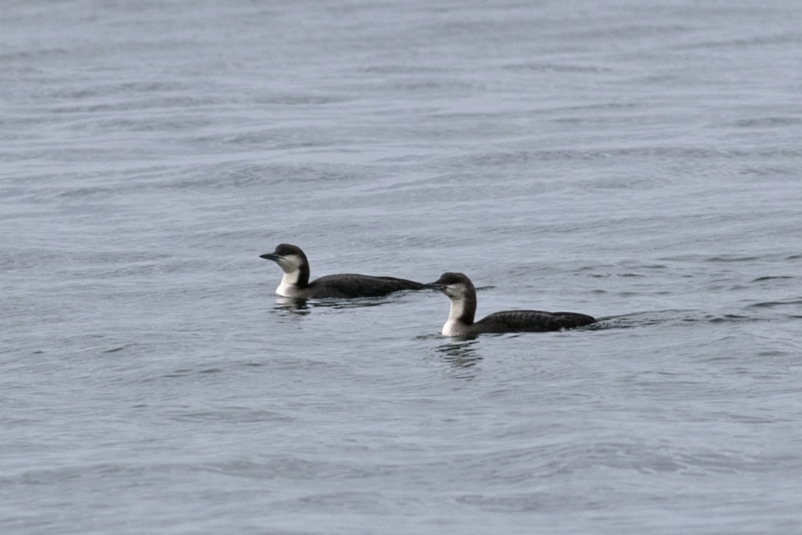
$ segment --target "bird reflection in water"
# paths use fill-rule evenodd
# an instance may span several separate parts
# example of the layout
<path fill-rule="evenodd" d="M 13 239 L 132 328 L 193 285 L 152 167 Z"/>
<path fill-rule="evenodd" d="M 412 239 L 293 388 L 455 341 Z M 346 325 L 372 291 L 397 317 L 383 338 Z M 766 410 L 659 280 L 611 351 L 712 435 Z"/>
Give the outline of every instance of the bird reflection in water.
<path fill-rule="evenodd" d="M 275 310 L 292 314 L 303 315 L 308 315 L 310 312 L 309 305 L 305 299 L 301 299 L 289 297 L 280 297 L 276 299 L 276 305 L 273 310 Z"/>
<path fill-rule="evenodd" d="M 348 300 L 334 299 L 309 300 L 300 298 L 286 297 L 277 297 L 274 310 L 284 312 L 301 315 L 308 315 L 314 307 L 337 309 L 345 309 L 371 307 L 382 305 L 393 301 L 387 299 L 365 298 L 357 298 Z"/>
<path fill-rule="evenodd" d="M 465 339 L 461 340 L 452 340 L 437 347 L 436 351 L 442 355 L 445 361 L 455 368 L 466 369 L 475 366 L 482 358 L 476 351 L 475 345 L 478 341 L 475 339 Z"/>

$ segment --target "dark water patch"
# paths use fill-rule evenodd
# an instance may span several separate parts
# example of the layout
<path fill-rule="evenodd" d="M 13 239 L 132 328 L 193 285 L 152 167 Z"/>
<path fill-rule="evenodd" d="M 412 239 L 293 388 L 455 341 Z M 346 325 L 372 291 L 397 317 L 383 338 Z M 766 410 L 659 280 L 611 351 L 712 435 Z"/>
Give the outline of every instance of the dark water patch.
<path fill-rule="evenodd" d="M 793 174 L 793 170 L 773 167 L 746 167 L 739 170 L 738 175 L 750 176 L 769 177 L 774 177 L 784 175 L 789 175 Z"/>
<path fill-rule="evenodd" d="M 763 117 L 765 118 L 749 119 L 736 121 L 730 125 L 723 125 L 726 126 L 731 126 L 739 128 L 769 127 L 788 126 L 796 126 L 802 124 L 802 119 L 791 117 Z"/>
<path fill-rule="evenodd" d="M 272 191 L 277 188 L 286 187 L 297 189 L 312 183 L 323 183 L 344 188 L 357 182 L 365 169 L 343 164 L 272 164 L 244 162 L 230 159 L 211 165 L 185 166 L 182 170 L 176 171 L 170 179 L 160 181 L 155 187 L 169 190 L 230 191 L 232 187 L 256 189 L 268 188 Z"/>
<path fill-rule="evenodd" d="M 365 492 L 343 491 L 345 492 L 325 493 L 318 493 L 302 497 L 298 499 L 299 503 L 302 507 L 313 506 L 317 509 L 327 510 L 332 510 L 332 512 L 340 512 L 342 507 L 351 510 L 375 511 L 377 506 L 382 500 L 381 496 L 374 492 Z"/>
<path fill-rule="evenodd" d="M 201 411 L 184 410 L 170 411 L 168 416 L 171 420 L 187 422 L 248 423 L 283 421 L 293 421 L 293 418 L 281 414 L 276 412 L 267 410 L 255 409 L 248 407 L 221 407 L 213 410 Z"/>
<path fill-rule="evenodd" d="M 639 272 L 639 270 L 650 271 L 661 271 L 669 268 L 668 264 L 640 264 L 633 262 L 627 262 L 620 265 L 602 265 L 584 266 L 573 270 L 577 274 L 581 274 L 588 273 L 591 277 L 596 278 L 618 277 L 625 278 L 635 278 L 652 276 L 651 274 L 647 275 Z"/>
<path fill-rule="evenodd" d="M 281 93 L 253 99 L 260 104 L 287 106 L 322 106 L 334 104 L 339 104 L 351 101 L 356 97 L 346 97 L 341 95 L 306 93 L 294 93 Z"/>
<path fill-rule="evenodd" d="M 761 259 L 760 257 L 754 256 L 730 255 L 719 255 L 711 257 L 705 259 L 706 262 L 719 263 L 753 262 Z"/>
<path fill-rule="evenodd" d="M 362 479 L 376 476 L 386 472 L 385 468 L 372 466 L 368 464 L 357 466 L 350 464 L 305 459 L 299 456 L 294 456 L 275 454 L 267 457 L 246 461 L 223 462 L 204 465 L 203 469 L 213 472 L 263 481 L 279 478 L 290 480 L 303 480 L 319 482 L 323 480 L 354 479 Z"/>
<path fill-rule="evenodd" d="M 70 199 L 75 198 L 85 199 L 94 196 L 101 195 L 105 197 L 109 197 L 115 194 L 117 190 L 114 188 L 102 186 L 98 186 L 94 187 L 83 187 L 71 188 L 57 195 L 59 197 Z"/>
<path fill-rule="evenodd" d="M 740 38 L 727 40 L 705 41 L 697 43 L 692 43 L 674 46 L 674 50 L 683 50 L 706 49 L 704 50 L 727 48 L 741 48 L 767 45 L 798 44 L 801 37 L 795 33 L 785 33 L 781 34 L 768 36 L 758 36 L 750 38 Z"/>
<path fill-rule="evenodd" d="M 710 323 L 724 323 L 746 321 L 751 321 L 754 319 L 749 317 L 731 314 L 726 314 L 722 316 L 713 316 L 709 317 Z"/>
<path fill-rule="evenodd" d="M 468 494 L 458 496 L 455 501 L 459 504 L 482 510 L 496 512 L 527 512 L 544 511 L 553 512 L 563 510 L 574 510 L 580 507 L 584 510 L 594 509 L 587 504 L 587 500 L 573 496 L 556 496 L 550 493 L 538 493 L 521 493 L 496 495 Z"/>
<path fill-rule="evenodd" d="M 188 261 L 165 255 L 158 257 L 153 255 L 131 252 L 126 259 L 125 254 L 111 253 L 102 257 L 103 263 L 118 263 L 116 267 L 103 272 L 103 278 L 124 278 L 141 277 L 136 280 L 149 276 L 191 272 L 195 273 L 206 266 L 197 261 Z M 147 260 L 137 260 L 136 256 L 147 257 Z"/>
<path fill-rule="evenodd" d="M 21 483 L 25 485 L 51 485 L 61 483 L 78 481 L 84 479 L 93 479 L 97 474 L 108 475 L 118 475 L 135 476 L 140 474 L 144 470 L 115 463 L 99 463 L 89 465 L 30 470 L 23 472 L 15 476 L 7 476 L 0 479 L 0 484 Z"/>
<path fill-rule="evenodd" d="M 628 278 L 643 278 L 647 277 L 647 275 L 636 273 L 628 272 L 630 273 L 621 273 L 617 274 L 609 273 L 593 273 L 589 274 L 590 277 L 595 278 L 609 278 L 613 277 Z"/>
<path fill-rule="evenodd" d="M 106 131 L 141 132 L 169 132 L 174 131 L 183 133 L 188 130 L 199 129 L 205 128 L 214 125 L 208 120 L 197 118 L 176 118 L 169 120 L 162 119 L 157 122 L 147 118 L 140 119 L 118 119 L 88 123 L 88 125 L 95 126 Z"/>
<path fill-rule="evenodd" d="M 515 72 L 523 71 L 544 72 L 567 73 L 577 73 L 588 74 L 613 72 L 610 68 L 589 65 L 569 64 L 562 64 L 546 62 L 523 62 L 504 65 L 503 69 Z"/>
<path fill-rule="evenodd" d="M 34 64 L 45 59 L 58 58 L 68 58 L 71 54 L 70 50 L 62 48 L 37 48 L 33 49 L 22 50 L 0 54 L 0 59 L 5 64 L 10 64 L 20 59 L 24 63 Z M 31 72 L 37 72 L 32 69 Z"/>
<path fill-rule="evenodd" d="M 754 303 L 746 306 L 748 308 L 772 308 L 786 306 L 793 306 L 802 305 L 802 299 L 798 298 L 793 298 L 793 299 L 781 301 L 770 301 Z"/>
<path fill-rule="evenodd" d="M 164 377 L 169 378 L 184 377 L 194 373 L 194 370 L 184 369 L 179 369 L 164 375 Z"/>
<path fill-rule="evenodd" d="M 768 253 L 757 256 L 730 254 L 725 254 L 712 256 L 708 256 L 703 254 L 690 253 L 688 254 L 680 254 L 659 258 L 658 260 L 674 264 L 679 263 L 687 264 L 710 263 L 729 263 L 752 262 L 759 261 L 763 262 L 782 263 L 791 260 L 795 260 L 802 259 L 802 255 L 793 254 L 789 256 L 787 253 Z"/>
<path fill-rule="evenodd" d="M 163 375 L 163 377 L 168 378 L 176 378 L 185 377 L 189 376 L 202 374 L 204 375 L 221 373 L 225 371 L 220 368 L 207 368 L 198 370 L 196 369 L 178 369 L 171 372 Z"/>
<path fill-rule="evenodd" d="M 443 336 L 437 333 L 428 333 L 430 334 L 419 335 L 414 338 L 416 340 L 442 340 Z"/>
<path fill-rule="evenodd" d="M 591 330 L 614 329 L 623 329 L 661 325 L 666 325 L 715 324 L 724 323 L 747 322 L 756 321 L 752 317 L 734 314 L 716 315 L 693 310 L 686 311 L 678 310 L 665 310 L 667 311 L 644 312 L 599 318 L 597 323 L 580 328 Z"/>
<path fill-rule="evenodd" d="M 447 69 L 442 67 L 430 66 L 415 64 L 388 64 L 386 65 L 375 65 L 356 69 L 360 72 L 376 74 L 439 74 L 446 73 Z"/>
<path fill-rule="evenodd" d="M 773 358 L 782 357 L 786 357 L 790 354 L 786 351 L 776 350 L 763 350 L 756 353 L 759 357 Z"/>
<path fill-rule="evenodd" d="M 796 277 L 788 276 L 762 276 L 764 277 L 759 277 L 751 281 L 752 283 L 769 281 L 776 280 L 786 280 L 795 278 Z"/>

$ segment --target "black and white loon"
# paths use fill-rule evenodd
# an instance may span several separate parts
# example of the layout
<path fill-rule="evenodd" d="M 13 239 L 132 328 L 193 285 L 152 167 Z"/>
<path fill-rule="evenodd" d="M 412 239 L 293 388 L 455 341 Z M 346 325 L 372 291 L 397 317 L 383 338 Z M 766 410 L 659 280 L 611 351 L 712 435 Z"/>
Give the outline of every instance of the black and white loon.
<path fill-rule="evenodd" d="M 425 286 L 439 290 L 450 298 L 450 310 L 448 320 L 443 326 L 441 334 L 445 336 L 471 336 L 486 333 L 539 332 L 556 331 L 588 325 L 596 322 L 595 318 L 583 314 L 568 312 L 551 312 L 531 310 L 521 310 L 497 312 L 489 315 L 479 321 L 474 322 L 477 303 L 475 286 L 465 274 L 446 272 L 437 281 Z"/>
<path fill-rule="evenodd" d="M 279 244 L 273 253 L 263 254 L 260 258 L 275 261 L 284 272 L 281 282 L 275 292 L 280 296 L 303 299 L 380 297 L 397 291 L 408 290 L 419 290 L 425 288 L 424 284 L 404 279 L 389 277 L 381 277 L 352 274 L 342 274 L 325 276 L 310 282 L 310 270 L 309 263 L 305 254 L 299 247 L 288 244 Z"/>

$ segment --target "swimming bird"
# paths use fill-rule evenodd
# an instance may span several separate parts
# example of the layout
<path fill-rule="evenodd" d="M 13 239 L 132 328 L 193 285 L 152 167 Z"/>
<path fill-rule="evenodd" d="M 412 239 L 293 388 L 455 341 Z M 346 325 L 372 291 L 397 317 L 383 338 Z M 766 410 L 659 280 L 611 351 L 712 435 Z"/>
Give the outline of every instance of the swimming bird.
<path fill-rule="evenodd" d="M 284 272 L 281 282 L 275 293 L 281 296 L 302 299 L 378 297 L 402 290 L 419 290 L 425 287 L 422 283 L 391 277 L 381 277 L 352 274 L 342 274 L 325 276 L 310 282 L 310 267 L 306 256 L 300 248 L 294 245 L 286 244 L 279 244 L 273 253 L 263 254 L 260 258 L 275 261 Z"/>
<path fill-rule="evenodd" d="M 469 278 L 461 273 L 446 272 L 435 282 L 425 287 L 438 289 L 450 299 L 450 310 L 448 319 L 440 333 L 445 336 L 473 336 L 484 333 L 541 332 L 564 330 L 591 324 L 596 322 L 595 318 L 583 314 L 568 312 L 551 312 L 532 310 L 520 310 L 496 312 L 476 322 L 474 320 L 477 303 L 475 287 Z"/>

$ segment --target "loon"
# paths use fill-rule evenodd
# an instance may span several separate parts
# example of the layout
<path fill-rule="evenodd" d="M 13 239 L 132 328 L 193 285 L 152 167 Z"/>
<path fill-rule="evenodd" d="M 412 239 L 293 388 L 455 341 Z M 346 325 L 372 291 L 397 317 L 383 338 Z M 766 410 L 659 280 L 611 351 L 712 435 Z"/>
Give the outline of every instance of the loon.
<path fill-rule="evenodd" d="M 298 246 L 287 244 L 281 244 L 276 247 L 274 252 L 260 255 L 260 258 L 275 261 L 284 272 L 281 282 L 275 293 L 281 296 L 302 299 L 345 298 L 378 297 L 402 290 L 419 290 L 425 288 L 424 284 L 404 279 L 389 277 L 380 277 L 352 274 L 343 274 L 324 276 L 309 283 L 310 273 L 309 263 L 305 254 Z"/>
<path fill-rule="evenodd" d="M 446 272 L 437 281 L 426 285 L 427 288 L 434 288 L 444 293 L 450 300 L 450 311 L 448 319 L 440 333 L 445 336 L 460 336 L 469 337 L 484 333 L 540 332 L 557 331 L 588 325 L 596 322 L 595 318 L 583 314 L 568 312 L 551 312 L 531 310 L 520 310 L 496 312 L 476 322 L 474 320 L 477 303 L 475 287 L 469 278 L 461 273 Z"/>

